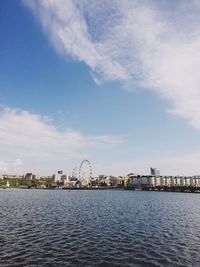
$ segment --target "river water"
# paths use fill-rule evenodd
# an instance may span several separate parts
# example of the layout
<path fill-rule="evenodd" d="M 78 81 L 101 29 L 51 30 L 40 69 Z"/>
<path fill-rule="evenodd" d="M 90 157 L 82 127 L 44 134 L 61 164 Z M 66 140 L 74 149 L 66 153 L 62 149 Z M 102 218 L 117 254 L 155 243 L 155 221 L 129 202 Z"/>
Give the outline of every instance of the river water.
<path fill-rule="evenodd" d="M 36 266 L 106 266 L 196 266 L 200 267 L 200 194 L 184 193 L 127 191 L 119 190 L 81 190 L 72 191 L 62 190 L 12 190 L 0 190 L 0 266 L 20 267 L 25 266 L 31 267 Z"/>

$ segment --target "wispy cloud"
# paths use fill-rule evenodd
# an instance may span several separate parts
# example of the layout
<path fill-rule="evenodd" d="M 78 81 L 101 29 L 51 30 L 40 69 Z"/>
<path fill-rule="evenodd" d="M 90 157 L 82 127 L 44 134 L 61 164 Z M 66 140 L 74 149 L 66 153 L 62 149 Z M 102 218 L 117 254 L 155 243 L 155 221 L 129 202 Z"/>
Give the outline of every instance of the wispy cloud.
<path fill-rule="evenodd" d="M 117 146 L 122 143 L 122 139 L 114 136 L 105 135 L 103 136 L 86 136 L 77 131 L 71 129 L 67 129 L 62 131 L 58 129 L 48 117 L 44 117 L 40 115 L 27 112 L 28 111 L 6 108 L 0 112 L 0 145 L 1 149 L 0 162 L 0 171 L 12 171 L 20 170 L 18 171 L 26 170 L 32 170 L 35 168 L 44 172 L 55 170 L 57 168 L 64 168 L 68 159 L 81 158 L 91 155 L 86 154 L 85 150 L 98 149 L 106 149 Z"/>
<path fill-rule="evenodd" d="M 199 1 L 192 0 L 190 1 L 185 0 L 167 1 L 158 2 L 153 0 L 149 1 L 126 0 L 122 1 L 116 0 L 104 1 L 80 0 L 24 0 L 24 3 L 30 8 L 41 23 L 44 30 L 47 34 L 57 51 L 66 56 L 71 56 L 74 60 L 84 61 L 91 69 L 96 82 L 111 80 L 119 80 L 144 88 L 155 91 L 160 95 L 168 100 L 170 106 L 169 112 L 187 119 L 196 128 L 200 129 L 200 80 L 199 76 L 200 68 L 200 6 Z"/>

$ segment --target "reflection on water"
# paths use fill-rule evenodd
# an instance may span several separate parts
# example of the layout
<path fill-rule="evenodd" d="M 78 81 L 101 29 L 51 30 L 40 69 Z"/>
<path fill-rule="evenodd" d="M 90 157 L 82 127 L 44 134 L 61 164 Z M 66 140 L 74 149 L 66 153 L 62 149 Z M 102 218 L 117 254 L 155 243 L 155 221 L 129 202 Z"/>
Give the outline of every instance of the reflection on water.
<path fill-rule="evenodd" d="M 126 266 L 200 266 L 200 194 L 152 192 L 117 191 L 91 191 L 29 190 L 0 190 L 0 242 L 1 246 L 0 253 L 0 266 L 57 266 Z"/>

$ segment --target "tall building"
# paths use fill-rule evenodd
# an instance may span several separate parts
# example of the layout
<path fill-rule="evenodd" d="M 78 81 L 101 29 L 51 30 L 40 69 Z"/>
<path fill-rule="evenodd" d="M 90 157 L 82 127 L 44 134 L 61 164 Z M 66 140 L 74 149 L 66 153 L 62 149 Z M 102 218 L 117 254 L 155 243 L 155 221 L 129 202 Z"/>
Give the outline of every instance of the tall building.
<path fill-rule="evenodd" d="M 160 175 L 160 171 L 158 169 L 154 168 L 151 167 L 150 170 L 150 174 L 153 176 L 159 176 Z"/>
<path fill-rule="evenodd" d="M 63 176 L 63 172 L 64 171 L 60 170 L 56 172 L 55 177 L 55 182 L 60 182 L 61 180 L 62 174 Z"/>
<path fill-rule="evenodd" d="M 26 173 L 24 177 L 25 180 L 33 180 L 37 179 L 37 175 L 36 175 L 32 173 Z"/>

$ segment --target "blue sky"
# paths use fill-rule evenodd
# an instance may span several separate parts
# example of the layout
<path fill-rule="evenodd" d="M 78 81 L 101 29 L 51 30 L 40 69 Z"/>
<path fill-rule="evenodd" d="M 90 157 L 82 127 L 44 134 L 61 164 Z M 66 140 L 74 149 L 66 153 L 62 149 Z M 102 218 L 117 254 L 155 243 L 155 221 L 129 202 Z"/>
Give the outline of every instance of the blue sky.
<path fill-rule="evenodd" d="M 88 158 L 94 167 L 94 173 L 119 174 L 126 174 L 130 172 L 148 173 L 150 166 L 157 167 L 164 174 L 200 174 L 200 146 L 200 96 L 198 71 L 200 67 L 199 50 L 199 17 L 200 5 L 195 1 L 163 1 L 162 5 L 154 1 L 123 1 L 123 4 L 118 1 L 90 1 L 50 0 L 32 1 L 2 0 L 0 10 L 0 103 L 1 107 L 0 120 L 0 129 L 2 154 L 0 152 L 0 172 L 21 172 L 32 171 L 44 174 L 50 174 L 58 169 L 64 169 L 69 175 L 74 166 L 79 166 L 82 159 Z"/>

